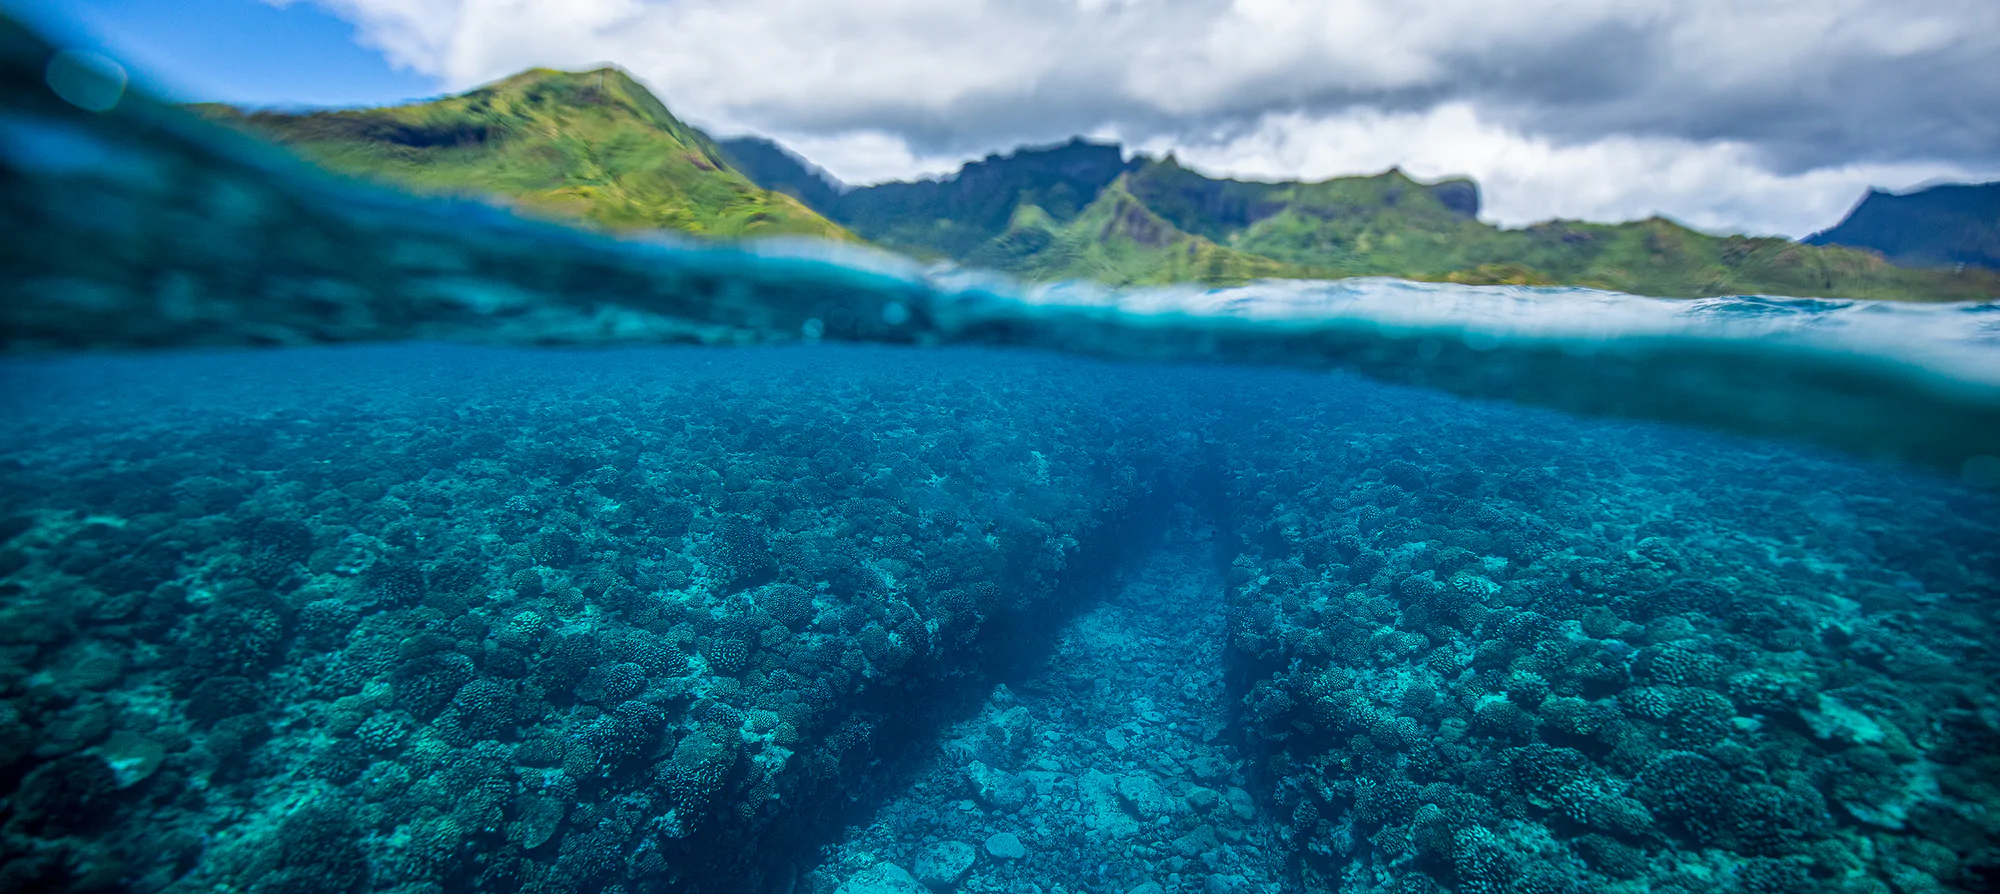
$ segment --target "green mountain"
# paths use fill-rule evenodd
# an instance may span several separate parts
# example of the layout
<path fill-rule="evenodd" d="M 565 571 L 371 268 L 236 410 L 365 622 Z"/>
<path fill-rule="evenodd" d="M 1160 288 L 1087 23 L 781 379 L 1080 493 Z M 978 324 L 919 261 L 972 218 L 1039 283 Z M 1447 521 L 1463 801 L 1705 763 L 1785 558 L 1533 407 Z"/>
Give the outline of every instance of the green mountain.
<path fill-rule="evenodd" d="M 609 68 L 579 73 L 534 69 L 460 95 L 398 107 L 295 114 L 204 105 L 198 111 L 279 141 L 332 170 L 400 185 L 421 193 L 499 198 L 531 214 L 582 221 L 609 229 L 669 229 L 722 238 L 789 234 L 851 239 L 846 231 L 790 196 L 766 190 L 730 166 L 714 140 L 677 119 L 656 97 L 621 71 Z"/>
<path fill-rule="evenodd" d="M 1258 278 L 1318 275 L 1313 269 L 1229 248 L 1176 226 L 1129 192 L 1124 178 L 1139 165 L 1125 160 L 1119 147 L 1076 139 L 1057 145 L 1027 148 L 970 163 L 949 178 L 848 189 L 769 140 L 746 138 L 721 143 L 731 162 L 769 188 L 788 193 L 844 223 L 869 241 L 918 258 L 951 261 L 1000 270 L 1031 280 L 1091 279 L 1118 284 L 1153 284 L 1184 281 L 1240 282 Z"/>
<path fill-rule="evenodd" d="M 1212 179 L 1168 161 L 1142 163 L 1131 176 L 1132 192 L 1179 227 L 1229 247 L 1333 276 L 1378 275 L 1471 283 L 1574 284 L 1673 298 L 1751 292 L 1813 296 L 1950 299 L 2000 296 L 2000 277 L 1952 274 L 1898 267 L 1868 253 L 1842 248 L 1811 247 L 1783 239 L 1706 235 L 1660 217 L 1614 225 L 1555 220 L 1523 228 L 1501 228 L 1479 221 L 1477 186 L 1463 179 L 1422 184 L 1395 170 L 1369 177 L 1346 177 L 1311 183 L 1262 183 Z"/>
<path fill-rule="evenodd" d="M 943 180 L 889 183 L 846 191 L 828 210 L 868 240 L 917 256 L 968 260 L 993 241 L 1004 237 L 1018 221 L 1036 230 L 1049 223 L 1066 224 L 1073 221 L 1128 168 L 1117 146 L 1092 144 L 1079 139 L 1057 146 L 1023 149 L 1006 156 L 995 155 L 966 165 L 956 174 Z M 1023 207 L 1040 209 L 1023 222 Z"/>
<path fill-rule="evenodd" d="M 1313 182 L 1250 182 L 1208 177 L 1167 159 L 1124 159 L 1119 146 L 1075 141 L 975 161 L 948 178 L 844 189 L 771 144 L 751 168 L 762 183 L 792 193 L 868 240 L 914 255 L 991 267 L 1031 279 L 1085 277 L 1122 285 L 1191 280 L 1224 284 L 1258 277 L 1379 275 L 1481 284 L 1571 284 L 1674 297 L 1751 293 L 1929 300 L 1973 300 L 2000 297 L 2000 277 L 1983 271 L 1950 272 L 1899 267 L 1868 251 L 1803 244 L 1780 238 L 1706 235 L 1660 217 L 1620 224 L 1551 221 L 1523 228 L 1501 228 L 1479 221 L 1480 191 L 1469 179 L 1419 182 L 1398 171 Z"/>
<path fill-rule="evenodd" d="M 675 118 L 657 98 L 617 69 L 570 73 L 535 69 L 458 96 L 397 107 L 294 114 L 201 106 L 210 115 L 281 141 L 332 169 L 400 184 L 424 193 L 496 197 L 533 213 L 618 229 L 667 229 L 720 237 L 791 234 L 863 239 L 916 257 L 988 267 L 1033 280 L 1084 278 L 1120 285 L 1174 282 L 1235 283 L 1258 278 L 1380 275 L 1470 283 L 1575 284 L 1666 296 L 1761 293 L 1930 300 L 2000 297 L 2000 273 L 1982 269 L 1918 269 L 1893 265 L 1874 251 L 1777 239 L 1706 235 L 1661 218 L 1614 225 L 1556 221 L 1510 230 L 1478 221 L 1479 190 L 1469 179 L 1417 182 L 1399 171 L 1313 182 L 1250 182 L 1209 177 L 1166 159 L 1125 158 L 1119 146 L 1077 140 L 987 157 L 948 177 L 849 189 L 771 141 L 752 138 L 719 143 Z"/>
<path fill-rule="evenodd" d="M 1808 237 L 1805 241 L 1816 245 L 1841 245 L 1875 250 L 1897 263 L 1910 266 L 1946 267 L 1966 264 L 2000 270 L 2000 182 L 1981 184 L 1957 184 L 1936 186 L 1901 195 L 1874 189 L 1837 225 Z"/>
<path fill-rule="evenodd" d="M 759 137 L 747 136 L 717 140 L 716 144 L 729 164 L 765 188 L 792 196 L 812 207 L 831 207 L 845 187 L 836 179 L 774 141 Z"/>
<path fill-rule="evenodd" d="M 1163 284 L 1175 282 L 1239 283 L 1261 278 L 1322 276 L 1323 271 L 1232 248 L 1179 228 L 1132 193 L 1130 175 L 1123 175 L 1101 190 L 1093 201 L 1061 218 L 1038 203 L 1016 202 L 1011 217 L 996 235 L 973 246 L 961 259 L 970 265 L 1008 271 L 1032 280 L 1087 279 L 1116 284 Z"/>

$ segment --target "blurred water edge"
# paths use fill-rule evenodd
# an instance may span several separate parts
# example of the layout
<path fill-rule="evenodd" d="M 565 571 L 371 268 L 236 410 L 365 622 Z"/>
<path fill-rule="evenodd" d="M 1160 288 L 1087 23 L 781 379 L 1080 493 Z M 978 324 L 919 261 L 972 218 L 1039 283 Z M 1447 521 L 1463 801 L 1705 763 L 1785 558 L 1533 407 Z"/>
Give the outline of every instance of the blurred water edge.
<path fill-rule="evenodd" d="M 1132 360 L 1200 360 L 1353 370 L 1376 379 L 1592 413 L 1668 419 L 1762 435 L 1811 440 L 1872 456 L 1904 458 L 1984 482 L 2000 460 L 2000 355 L 1992 305 L 1918 305 L 1757 297 L 1667 301 L 1583 290 L 1459 286 L 1379 280 L 1265 283 L 1231 290 L 1166 289 L 1118 293 L 1071 285 L 1025 288 L 964 271 L 918 269 L 906 261 L 838 245 L 794 241 L 731 245 L 619 240 L 529 221 L 484 204 L 417 200 L 334 179 L 115 84 L 50 85 L 105 76 L 100 64 L 62 57 L 11 26 L 0 38 L 0 346 L 18 352 L 432 339 L 521 344 L 675 343 L 729 345 L 826 341 L 1017 346 Z"/>

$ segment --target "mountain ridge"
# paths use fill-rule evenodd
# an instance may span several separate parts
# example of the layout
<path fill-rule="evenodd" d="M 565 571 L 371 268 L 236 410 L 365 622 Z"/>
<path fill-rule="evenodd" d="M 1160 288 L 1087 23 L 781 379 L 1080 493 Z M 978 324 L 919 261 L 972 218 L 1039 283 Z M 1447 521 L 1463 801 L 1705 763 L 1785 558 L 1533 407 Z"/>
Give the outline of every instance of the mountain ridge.
<path fill-rule="evenodd" d="M 790 195 L 812 207 L 832 202 L 849 187 L 831 174 L 771 139 L 753 135 L 714 140 L 726 159 L 736 169 L 768 189 Z"/>
<path fill-rule="evenodd" d="M 723 152 L 705 133 L 681 121 L 652 93 L 620 69 L 609 67 L 583 72 L 531 69 L 461 94 L 390 107 L 306 112 L 250 111 L 214 104 L 195 107 L 203 115 L 277 141 L 336 172 L 389 182 L 420 193 L 497 198 L 531 214 L 581 222 L 611 230 L 666 229 L 711 236 L 801 235 L 850 240 L 853 236 L 791 196 L 764 189 L 729 165 Z"/>
<path fill-rule="evenodd" d="M 1909 266 L 1939 267 L 1971 265 L 2000 270 L 2000 182 L 1977 184 L 1941 184 L 1899 193 L 1872 188 L 1838 224 L 1808 236 L 1803 242 L 1816 245 L 1838 245 L 1875 250 L 1891 260 Z"/>
<path fill-rule="evenodd" d="M 1777 237 L 1708 235 L 1661 216 L 1613 224 L 1557 219 L 1511 229 L 1478 220 L 1480 189 L 1469 177 L 1420 182 L 1396 167 L 1375 175 L 1338 177 L 1317 181 L 1255 181 L 1210 177 L 1168 157 L 1123 159 L 1121 147 L 1076 138 L 1064 143 L 1027 147 L 970 163 L 953 175 L 844 189 L 814 207 L 873 242 L 922 257 L 986 266 L 1029 279 L 1088 278 L 1123 286 L 1182 281 L 1229 284 L 1265 276 L 1333 277 L 1375 275 L 1472 284 L 1575 285 L 1670 297 L 1755 293 L 1832 297 L 1978 301 L 2000 296 L 2000 277 L 1981 271 L 1936 271 L 1897 267 L 1873 252 L 1837 246 L 1810 246 Z M 1110 202 L 1136 201 L 1193 243 L 1167 233 L 1149 241 L 1177 243 L 1205 258 L 1197 265 L 1137 241 L 1093 252 L 1081 246 L 1086 234 L 1064 229 L 1086 216 L 1114 180 L 1126 185 Z M 1138 260 L 1149 253 L 1159 262 L 1150 268 Z M 1022 207 L 1049 212 L 1021 216 Z"/>
<path fill-rule="evenodd" d="M 581 72 L 533 69 L 456 96 L 396 107 L 297 114 L 205 107 L 206 114 L 275 139 L 335 170 L 396 182 L 420 192 L 497 196 L 528 211 L 614 229 L 666 229 L 726 238 L 792 234 L 863 240 L 924 260 L 976 265 L 1030 280 L 1089 279 L 1119 286 L 1191 281 L 1227 285 L 1267 277 L 1387 276 L 1475 284 L 1574 285 L 1669 297 L 1757 293 L 1816 297 L 1964 300 L 2000 298 L 2000 272 L 1899 268 L 1871 250 L 1762 237 L 1709 235 L 1660 217 L 1614 224 L 1559 220 L 1508 229 L 1478 220 L 1481 191 L 1469 177 L 1420 182 L 1396 167 L 1376 175 L 1303 182 L 1219 179 L 1183 166 L 1173 157 L 1124 156 L 1122 146 L 1080 138 L 989 155 L 940 178 L 849 187 L 774 141 L 754 137 L 718 141 L 679 120 L 656 96 L 620 69 Z"/>

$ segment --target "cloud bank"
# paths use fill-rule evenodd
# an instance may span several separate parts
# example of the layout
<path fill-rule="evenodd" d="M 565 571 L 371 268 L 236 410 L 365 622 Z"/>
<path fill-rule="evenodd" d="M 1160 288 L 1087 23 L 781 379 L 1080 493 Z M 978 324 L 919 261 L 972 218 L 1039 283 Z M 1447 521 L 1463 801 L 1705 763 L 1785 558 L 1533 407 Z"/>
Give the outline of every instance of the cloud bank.
<path fill-rule="evenodd" d="M 571 68 L 616 61 L 659 90 L 676 111 L 714 131 L 770 134 L 855 183 L 948 170 L 964 159 L 1079 133 L 1115 138 L 1219 172 L 1272 178 L 1367 173 L 1397 164 L 1417 175 L 1473 174 L 1483 182 L 1493 220 L 1514 224 L 1558 215 L 1621 220 L 1660 212 L 1706 228 L 1799 234 L 1831 224 L 1870 184 L 1903 187 L 1930 180 L 2000 178 L 2000 4 L 1984 0 L 1430 0 L 922 0 L 289 0 L 315 3 L 357 24 L 364 41 L 393 61 L 459 90 L 535 64 Z"/>

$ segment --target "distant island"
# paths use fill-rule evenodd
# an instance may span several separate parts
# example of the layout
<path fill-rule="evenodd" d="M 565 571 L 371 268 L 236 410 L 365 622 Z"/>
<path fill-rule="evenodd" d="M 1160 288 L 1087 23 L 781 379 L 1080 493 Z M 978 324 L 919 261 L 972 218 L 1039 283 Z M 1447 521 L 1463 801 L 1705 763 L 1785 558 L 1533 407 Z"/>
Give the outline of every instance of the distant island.
<path fill-rule="evenodd" d="M 1874 194 L 1845 222 L 1803 243 L 1777 237 L 1711 236 L 1660 217 L 1617 225 L 1557 220 L 1516 229 L 1481 222 L 1479 187 L 1467 178 L 1424 183 L 1399 171 L 1310 182 L 1254 182 L 1212 178 L 1168 158 L 1126 157 L 1118 145 L 1081 140 L 990 156 L 944 178 L 847 188 L 775 143 L 755 137 L 718 141 L 679 120 L 645 87 L 613 67 L 584 73 L 534 69 L 457 96 L 391 108 L 289 113 L 200 105 L 197 112 L 278 141 L 328 168 L 426 193 L 497 197 L 529 213 L 614 229 L 664 229 L 722 238 L 793 235 L 862 240 L 915 257 L 989 268 L 1030 280 L 1087 279 L 1120 286 L 1188 282 L 1229 285 L 1261 278 L 1379 276 L 1476 284 L 1577 285 L 1668 297 L 1754 293 L 1910 300 L 1980 300 L 2000 297 L 1991 213 L 1983 237 L 1955 235 L 1950 246 L 1924 242 L 1925 222 L 1946 215 L 1921 203 L 1877 212 Z"/>

